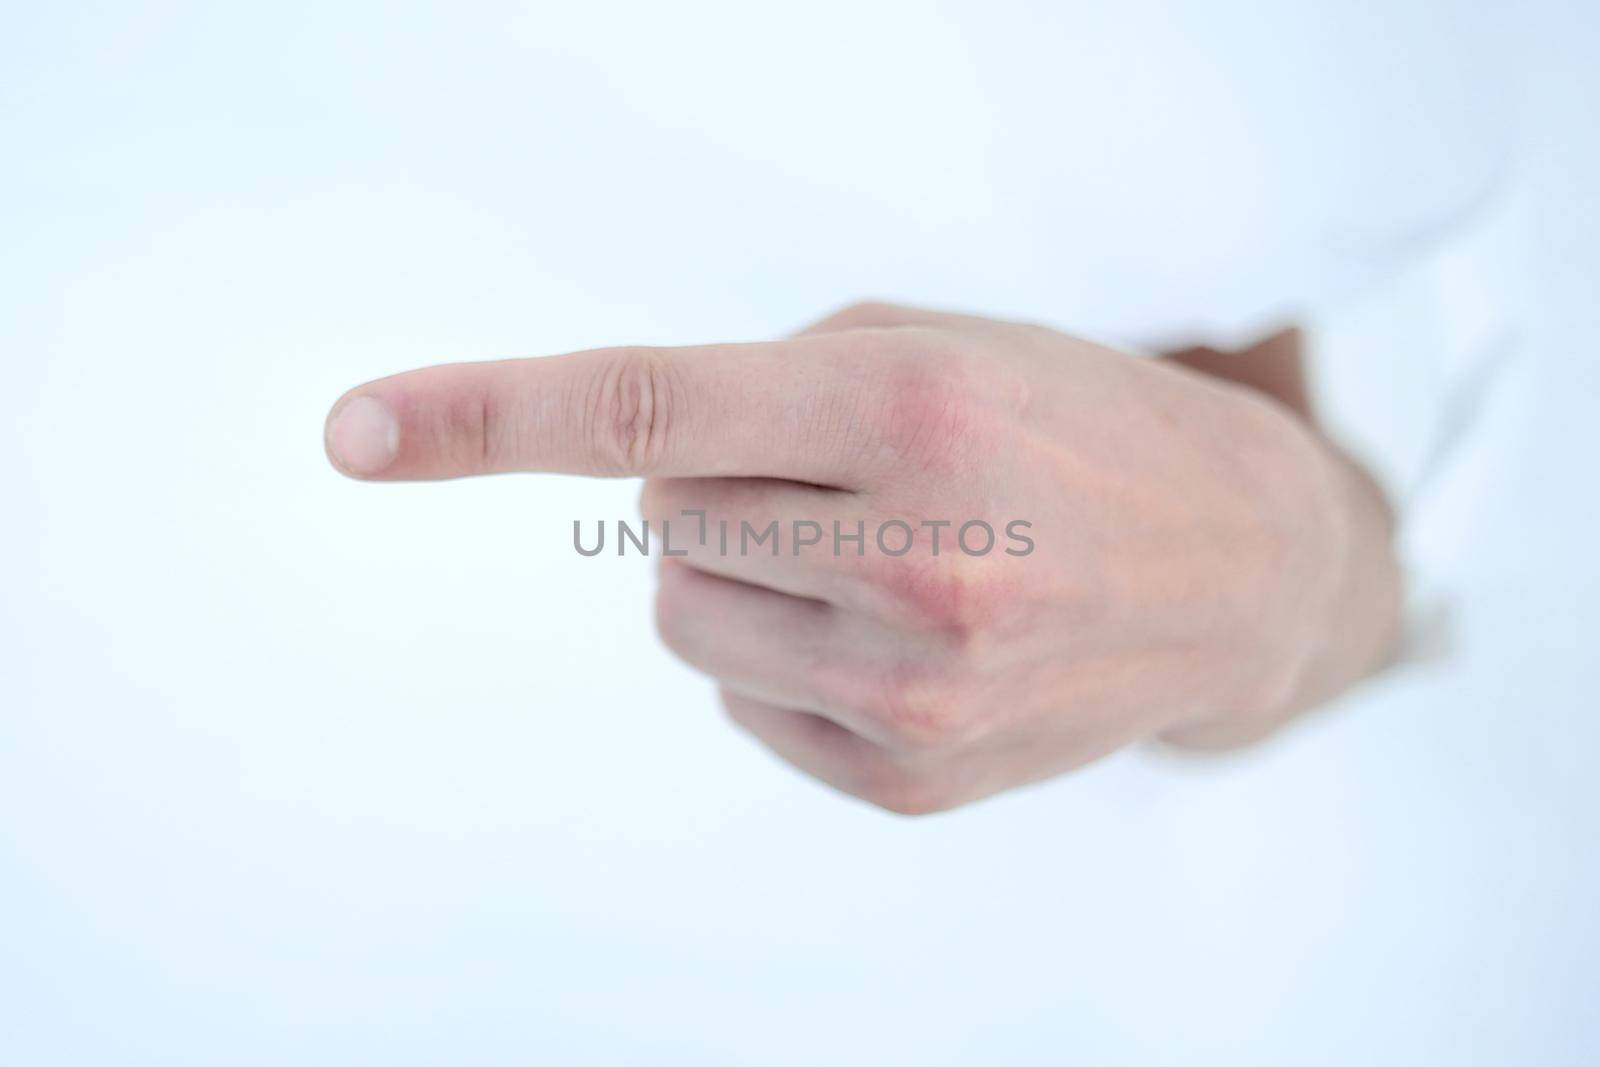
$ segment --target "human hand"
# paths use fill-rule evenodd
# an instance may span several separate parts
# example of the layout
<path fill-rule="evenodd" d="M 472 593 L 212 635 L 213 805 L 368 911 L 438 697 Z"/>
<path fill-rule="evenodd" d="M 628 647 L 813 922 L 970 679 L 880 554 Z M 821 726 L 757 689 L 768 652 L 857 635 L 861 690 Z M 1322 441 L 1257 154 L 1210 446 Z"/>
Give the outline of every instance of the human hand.
<path fill-rule="evenodd" d="M 646 478 L 642 509 L 655 526 L 672 523 L 674 557 L 663 559 L 656 622 L 668 647 L 719 681 L 730 716 L 794 765 L 839 788 L 897 812 L 932 812 L 1067 770 L 1144 737 L 1213 748 L 1251 740 L 1370 671 L 1392 640 L 1398 588 L 1385 505 L 1369 481 L 1301 419 L 1261 395 L 1163 361 L 1145 360 L 1042 328 L 884 305 L 858 305 L 784 342 L 673 349 L 617 348 L 549 358 L 431 367 L 372 382 L 345 395 L 328 419 L 329 457 L 349 475 L 378 480 L 432 479 L 520 469 Z M 765 531 L 776 520 L 781 545 L 739 543 L 741 530 Z M 686 536 L 703 521 L 711 537 Z"/>

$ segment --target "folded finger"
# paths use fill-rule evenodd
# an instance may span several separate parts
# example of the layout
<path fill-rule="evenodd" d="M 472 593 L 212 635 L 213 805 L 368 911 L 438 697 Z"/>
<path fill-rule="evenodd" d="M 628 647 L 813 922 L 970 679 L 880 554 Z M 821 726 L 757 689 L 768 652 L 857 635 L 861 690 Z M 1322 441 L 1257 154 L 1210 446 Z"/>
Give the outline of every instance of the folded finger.
<path fill-rule="evenodd" d="M 724 689 L 721 695 L 729 717 L 786 762 L 830 786 L 886 809 L 905 814 L 923 814 L 942 810 L 952 803 L 935 774 L 902 766 L 884 750 L 825 717 L 773 705 Z"/>
<path fill-rule="evenodd" d="M 883 698 L 884 663 L 906 653 L 896 647 L 897 639 L 865 618 L 814 600 L 799 598 L 709 574 L 675 560 L 663 561 L 656 604 L 657 626 L 666 645 L 684 661 L 744 695 L 821 715 L 876 743 L 892 745 L 901 740 L 901 729 Z"/>

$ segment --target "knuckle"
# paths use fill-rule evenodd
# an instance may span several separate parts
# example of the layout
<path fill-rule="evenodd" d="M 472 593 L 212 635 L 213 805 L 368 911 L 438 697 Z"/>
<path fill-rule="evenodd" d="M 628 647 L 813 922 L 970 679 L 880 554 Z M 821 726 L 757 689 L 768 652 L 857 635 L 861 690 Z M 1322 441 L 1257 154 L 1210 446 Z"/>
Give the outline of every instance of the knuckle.
<path fill-rule="evenodd" d="M 868 328 L 894 325 L 910 321 L 903 308 L 885 301 L 867 300 L 851 304 L 831 315 L 826 321 L 829 326 L 836 329 Z"/>
<path fill-rule="evenodd" d="M 945 752 L 960 747 L 969 737 L 969 724 L 939 679 L 922 667 L 901 665 L 866 683 L 862 702 L 864 711 L 883 726 L 897 747 L 905 751 L 925 753 Z"/>
<path fill-rule="evenodd" d="M 886 594 L 893 612 L 911 626 L 941 639 L 951 650 L 970 655 L 979 652 L 1010 598 L 993 565 L 962 553 L 959 547 L 948 547 L 935 558 L 926 546 L 918 546 L 903 557 L 883 559 L 878 565 L 877 586 Z"/>
<path fill-rule="evenodd" d="M 603 468 L 618 474 L 643 474 L 657 466 L 667 449 L 675 406 L 670 373 L 660 356 L 647 348 L 618 349 L 599 374 L 590 407 L 590 433 L 592 447 Z"/>
<path fill-rule="evenodd" d="M 499 418 L 495 405 L 490 398 L 484 397 L 479 401 L 476 419 L 469 419 L 475 431 L 471 436 L 476 438 L 478 458 L 483 467 L 491 468 L 502 451 L 500 427 L 504 425 L 505 420 Z"/>
<path fill-rule="evenodd" d="M 936 778 L 896 771 L 877 775 L 868 781 L 858 794 L 870 803 L 893 814 L 915 817 L 936 814 L 956 806 L 957 799 L 948 787 Z"/>
<path fill-rule="evenodd" d="M 453 401 L 444 409 L 431 428 L 435 449 L 451 457 L 452 465 L 465 470 L 492 470 L 513 460 L 516 452 L 515 436 L 517 420 L 504 412 L 500 401 L 491 392 L 480 394 L 466 394 Z"/>
<path fill-rule="evenodd" d="M 890 359 L 880 424 L 883 446 L 902 461 L 924 471 L 942 471 L 956 468 L 982 427 L 980 398 L 984 387 L 973 357 L 954 347 L 938 331 L 912 330 L 899 340 L 909 348 Z"/>

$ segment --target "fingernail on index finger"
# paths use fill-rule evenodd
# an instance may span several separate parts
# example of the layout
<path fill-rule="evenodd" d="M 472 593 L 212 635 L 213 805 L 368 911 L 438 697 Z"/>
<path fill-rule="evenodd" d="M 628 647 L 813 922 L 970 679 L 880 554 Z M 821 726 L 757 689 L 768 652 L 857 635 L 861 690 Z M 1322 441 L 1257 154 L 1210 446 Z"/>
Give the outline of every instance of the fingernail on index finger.
<path fill-rule="evenodd" d="M 371 477 L 381 473 L 391 465 L 398 453 L 399 437 L 399 424 L 388 404 L 375 397 L 362 395 L 350 398 L 336 408 L 329 417 L 325 435 L 328 453 L 336 465 L 344 472 L 356 477 Z"/>

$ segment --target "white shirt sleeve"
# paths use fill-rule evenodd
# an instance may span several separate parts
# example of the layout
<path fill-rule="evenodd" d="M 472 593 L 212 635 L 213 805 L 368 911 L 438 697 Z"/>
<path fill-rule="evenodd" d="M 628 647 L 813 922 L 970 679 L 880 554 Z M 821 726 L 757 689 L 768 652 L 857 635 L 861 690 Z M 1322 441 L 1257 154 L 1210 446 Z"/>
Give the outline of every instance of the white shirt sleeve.
<path fill-rule="evenodd" d="M 1467 453 L 1494 393 L 1505 386 L 1520 341 L 1522 201 L 1515 183 L 1508 180 L 1384 281 L 1358 297 L 1309 320 L 1311 382 L 1320 418 L 1329 433 L 1368 467 L 1386 488 L 1399 513 L 1398 549 L 1407 574 L 1407 622 L 1397 661 L 1412 662 L 1437 658 L 1450 652 L 1454 627 L 1449 581 L 1418 533 L 1437 484 Z"/>
<path fill-rule="evenodd" d="M 1401 509 L 1422 505 L 1431 483 L 1470 432 L 1476 414 L 1515 351 L 1519 315 L 1520 207 L 1514 184 L 1507 182 L 1406 261 L 1397 264 L 1391 276 L 1347 301 L 1315 311 L 1308 317 L 1313 391 L 1323 425 L 1375 473 Z"/>

